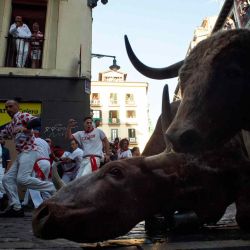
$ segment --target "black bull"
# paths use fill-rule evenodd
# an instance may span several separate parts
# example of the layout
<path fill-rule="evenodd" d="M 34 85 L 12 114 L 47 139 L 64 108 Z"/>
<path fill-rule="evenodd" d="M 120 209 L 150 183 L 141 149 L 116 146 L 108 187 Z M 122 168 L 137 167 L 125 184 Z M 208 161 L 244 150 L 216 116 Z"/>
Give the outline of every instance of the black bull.
<path fill-rule="evenodd" d="M 185 60 L 168 67 L 160 69 L 151 68 L 146 66 L 140 62 L 133 52 L 127 38 L 125 38 L 128 54 L 134 66 L 143 74 L 149 77 L 157 79 L 164 79 L 174 77 L 179 75 L 179 83 L 182 94 L 182 102 L 175 118 L 167 131 L 167 137 L 172 142 L 174 150 L 179 152 L 193 152 L 207 149 L 211 149 L 226 142 L 242 129 L 250 130 L 250 100 L 249 96 L 250 90 L 250 30 L 238 29 L 236 30 L 221 31 L 202 41 L 194 48 Z"/>
<path fill-rule="evenodd" d="M 200 223 L 214 223 L 220 219 L 229 204 L 236 201 L 237 211 L 237 221 L 242 228 L 249 229 L 250 222 L 249 211 L 250 192 L 244 192 L 249 189 L 248 184 L 250 173 L 249 163 L 245 158 L 240 149 L 241 145 L 237 138 L 223 147 L 213 151 L 194 156 L 187 154 L 165 152 L 149 157 L 138 157 L 109 163 L 96 172 L 76 180 L 61 189 L 50 199 L 44 202 L 35 212 L 33 218 L 33 228 L 35 235 L 46 239 L 61 238 L 61 237 L 80 242 L 96 242 L 116 237 L 125 234 L 139 222 L 157 213 L 161 213 L 168 216 L 177 211 L 183 210 L 194 211 L 199 219 Z M 156 141 L 164 141 L 161 132 L 161 126 L 159 122 L 156 130 L 145 150 Z M 171 106 L 176 108 L 176 103 Z M 159 152 L 163 149 L 158 147 Z M 156 135 L 160 133 L 160 138 Z"/>

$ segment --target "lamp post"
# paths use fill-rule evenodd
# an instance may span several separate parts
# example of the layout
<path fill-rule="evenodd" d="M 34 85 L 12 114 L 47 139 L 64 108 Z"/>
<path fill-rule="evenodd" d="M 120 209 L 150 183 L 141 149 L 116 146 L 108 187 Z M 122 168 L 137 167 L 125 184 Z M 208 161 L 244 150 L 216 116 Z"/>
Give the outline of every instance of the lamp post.
<path fill-rule="evenodd" d="M 114 71 L 116 71 L 120 69 L 120 67 L 121 66 L 117 65 L 116 57 L 111 55 L 97 54 L 92 53 L 91 56 L 91 58 L 97 57 L 98 58 L 109 57 L 113 58 L 113 63 L 109 68 Z"/>

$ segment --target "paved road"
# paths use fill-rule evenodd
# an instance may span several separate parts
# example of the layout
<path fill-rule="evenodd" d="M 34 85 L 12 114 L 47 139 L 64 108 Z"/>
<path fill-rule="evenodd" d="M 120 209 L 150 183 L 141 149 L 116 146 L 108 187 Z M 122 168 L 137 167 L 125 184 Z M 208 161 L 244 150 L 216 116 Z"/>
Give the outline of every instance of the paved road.
<path fill-rule="evenodd" d="M 125 236 L 112 240 L 95 244 L 80 244 L 62 239 L 46 241 L 34 237 L 32 233 L 31 221 L 32 212 L 27 212 L 25 218 L 0 218 L 0 249 L 72 249 L 99 249 L 108 250 L 112 249 L 119 250 L 133 250 L 137 249 L 152 250 L 178 250 L 176 249 L 185 250 L 197 249 L 210 250 L 218 249 L 239 250 L 243 250 L 250 249 L 250 234 L 240 231 L 235 222 L 234 216 L 235 212 L 234 206 L 230 206 L 225 215 L 216 226 L 210 226 L 198 231 L 194 231 L 189 233 L 166 233 L 159 232 L 158 234 L 150 235 L 146 234 L 143 221 L 139 224 Z"/>

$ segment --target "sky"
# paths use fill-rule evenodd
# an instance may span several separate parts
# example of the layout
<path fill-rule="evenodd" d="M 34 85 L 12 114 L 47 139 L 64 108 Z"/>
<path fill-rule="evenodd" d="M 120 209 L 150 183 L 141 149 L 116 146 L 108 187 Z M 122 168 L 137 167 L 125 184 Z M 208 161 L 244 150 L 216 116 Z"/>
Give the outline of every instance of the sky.
<path fill-rule="evenodd" d="M 127 81 L 149 82 L 148 95 L 149 113 L 152 124 L 154 126 L 161 111 L 161 99 L 163 87 L 167 83 L 169 87 L 170 97 L 171 101 L 173 98 L 173 94 L 177 84 L 177 78 L 162 80 L 154 80 L 146 77 L 139 73 L 130 62 L 126 52 L 124 41 L 124 35 L 126 34 L 136 55 L 146 66 L 162 68 L 184 59 L 190 42 L 192 40 L 194 31 L 202 22 L 205 17 L 214 16 L 218 15 L 224 2 L 223 0 L 143 0 L 109 0 L 105 6 L 98 0 L 98 6 L 93 9 L 92 53 L 116 56 L 117 64 L 121 67 L 120 71 L 127 73 Z M 92 58 L 92 81 L 98 80 L 98 73 L 108 70 L 108 68 L 112 63 L 112 58 L 105 57 L 100 59 L 96 58 Z"/>

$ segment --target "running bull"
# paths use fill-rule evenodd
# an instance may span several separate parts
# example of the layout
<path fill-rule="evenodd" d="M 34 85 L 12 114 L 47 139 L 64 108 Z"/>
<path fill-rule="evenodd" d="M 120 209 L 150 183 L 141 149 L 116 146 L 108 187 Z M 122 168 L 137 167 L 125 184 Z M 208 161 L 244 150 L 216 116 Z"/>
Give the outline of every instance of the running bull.
<path fill-rule="evenodd" d="M 132 158 L 108 163 L 98 171 L 74 181 L 62 188 L 50 199 L 44 202 L 35 212 L 33 218 L 33 230 L 35 235 L 46 239 L 65 238 L 80 242 L 98 242 L 125 234 L 139 222 L 157 213 L 165 214 L 167 218 L 176 211 L 195 211 L 201 225 L 205 223 L 214 223 L 220 219 L 228 205 L 235 201 L 237 206 L 237 221 L 242 228 L 248 229 L 250 220 L 246 201 L 239 199 L 240 193 L 244 191 L 245 185 L 250 176 L 250 166 L 241 151 L 239 142 L 235 139 L 225 146 L 215 152 L 208 152 L 194 156 L 186 154 L 165 151 L 153 156 Z M 164 121 L 168 115 L 163 111 L 163 128 L 167 126 Z M 164 140 L 162 134 L 158 140 Z"/>

